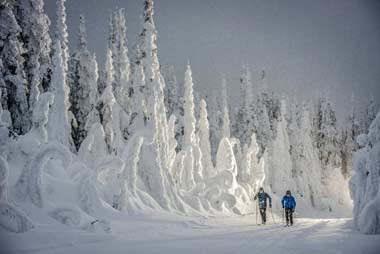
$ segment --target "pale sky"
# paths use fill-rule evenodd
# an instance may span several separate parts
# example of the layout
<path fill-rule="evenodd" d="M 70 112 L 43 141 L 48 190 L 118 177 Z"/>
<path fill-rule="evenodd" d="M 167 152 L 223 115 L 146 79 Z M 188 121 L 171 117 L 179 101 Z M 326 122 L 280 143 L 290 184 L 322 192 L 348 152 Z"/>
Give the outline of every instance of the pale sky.
<path fill-rule="evenodd" d="M 195 89 L 201 96 L 213 92 L 220 87 L 223 72 L 227 78 L 229 92 L 234 103 L 238 100 L 239 78 L 242 63 L 249 62 L 254 78 L 258 79 L 260 70 L 265 68 L 270 89 L 295 97 L 299 101 L 312 99 L 320 93 L 328 89 L 340 115 L 349 111 L 351 104 L 351 95 L 353 92 L 361 105 L 366 102 L 371 94 L 380 106 L 380 1 L 372 0 L 261 0 L 156 0 L 154 4 L 155 8 L 155 21 L 158 32 L 159 60 L 162 65 L 174 64 L 178 81 L 183 81 L 183 75 L 187 61 L 191 61 Z M 108 11 L 117 7 L 125 8 L 127 15 L 127 33 L 130 52 L 141 29 L 141 17 L 143 0 L 66 0 L 71 51 L 75 45 L 79 15 L 84 14 L 86 18 L 89 48 L 96 53 L 99 65 L 103 69 L 108 31 Z M 45 0 L 45 8 L 52 21 L 52 29 L 55 29 L 55 0 Z"/>

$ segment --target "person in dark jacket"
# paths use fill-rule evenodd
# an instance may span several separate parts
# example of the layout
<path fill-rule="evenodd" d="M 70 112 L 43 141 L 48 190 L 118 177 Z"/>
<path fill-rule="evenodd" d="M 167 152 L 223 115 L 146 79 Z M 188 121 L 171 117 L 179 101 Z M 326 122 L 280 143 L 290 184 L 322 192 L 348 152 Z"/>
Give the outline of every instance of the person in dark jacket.
<path fill-rule="evenodd" d="M 254 200 L 258 199 L 258 204 L 262 221 L 263 224 L 267 223 L 266 222 L 266 214 L 267 202 L 267 198 L 269 201 L 269 206 L 271 209 L 272 205 L 272 200 L 270 196 L 265 192 L 264 191 L 263 187 L 260 187 L 259 192 L 254 196 Z"/>
<path fill-rule="evenodd" d="M 286 194 L 282 199 L 282 206 L 284 210 L 285 208 L 286 226 L 289 226 L 289 221 L 291 226 L 292 224 L 293 226 L 293 214 L 295 210 L 296 206 L 296 202 L 294 197 L 291 194 L 290 190 L 288 190 L 287 189 Z"/>

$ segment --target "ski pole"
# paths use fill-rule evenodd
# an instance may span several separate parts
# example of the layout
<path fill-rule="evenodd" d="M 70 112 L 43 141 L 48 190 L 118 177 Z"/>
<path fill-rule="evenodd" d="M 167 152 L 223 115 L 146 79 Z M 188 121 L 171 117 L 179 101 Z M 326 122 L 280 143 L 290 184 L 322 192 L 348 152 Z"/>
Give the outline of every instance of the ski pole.
<path fill-rule="evenodd" d="M 294 209 L 293 216 L 293 224 L 295 224 L 295 211 Z"/>
<path fill-rule="evenodd" d="M 273 223 L 274 224 L 276 224 L 273 214 L 271 206 L 270 208 L 270 212 L 272 217 Z"/>
<path fill-rule="evenodd" d="M 256 225 L 258 225 L 258 200 L 256 203 Z"/>

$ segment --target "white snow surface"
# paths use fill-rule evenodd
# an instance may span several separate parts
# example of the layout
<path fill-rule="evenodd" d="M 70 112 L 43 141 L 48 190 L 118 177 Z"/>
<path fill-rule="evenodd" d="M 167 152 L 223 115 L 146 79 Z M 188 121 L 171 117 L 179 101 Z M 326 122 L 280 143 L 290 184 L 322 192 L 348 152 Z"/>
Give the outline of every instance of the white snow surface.
<path fill-rule="evenodd" d="M 57 254 L 64 253 L 78 254 L 95 253 L 183 253 L 229 253 L 290 253 L 294 254 L 301 253 L 356 253 L 377 253 L 380 248 L 380 235 L 365 235 L 351 230 L 352 219 L 312 219 L 296 218 L 294 227 L 285 228 L 278 222 L 282 220 L 276 216 L 277 224 L 272 224 L 271 219 L 266 226 L 258 226 L 255 222 L 255 215 L 240 217 L 205 218 L 201 217 L 183 217 L 164 214 L 146 215 L 137 216 L 123 216 L 113 217 L 111 221 L 112 232 L 105 234 L 100 224 L 93 227 L 95 233 L 71 228 L 63 225 L 42 223 L 39 227 L 23 234 L 17 234 L 0 232 L 1 249 L 0 253 L 35 253 L 44 254 L 53 253 Z"/>

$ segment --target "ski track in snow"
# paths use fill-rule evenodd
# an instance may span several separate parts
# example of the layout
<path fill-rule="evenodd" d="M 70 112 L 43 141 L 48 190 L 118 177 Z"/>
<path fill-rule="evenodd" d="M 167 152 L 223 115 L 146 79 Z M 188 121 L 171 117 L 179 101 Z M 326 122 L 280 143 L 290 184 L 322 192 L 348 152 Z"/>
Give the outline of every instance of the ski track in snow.
<path fill-rule="evenodd" d="M 353 253 L 377 254 L 380 250 L 380 235 L 364 235 L 352 230 L 352 219 L 296 219 L 294 227 L 285 228 L 282 223 L 257 226 L 255 222 L 255 216 L 214 218 L 147 218 L 134 217 L 123 220 L 112 220 L 113 232 L 109 234 L 103 233 L 92 233 L 74 230 L 67 228 L 51 228 L 43 226 L 23 234 L 0 233 L 1 244 L 0 253 L 8 254 L 37 253 L 42 254 L 53 253 L 57 254 L 116 253 L 216 253 L 220 254 L 225 253 L 290 253 L 294 254 L 301 253 L 342 253 L 346 254 Z"/>

